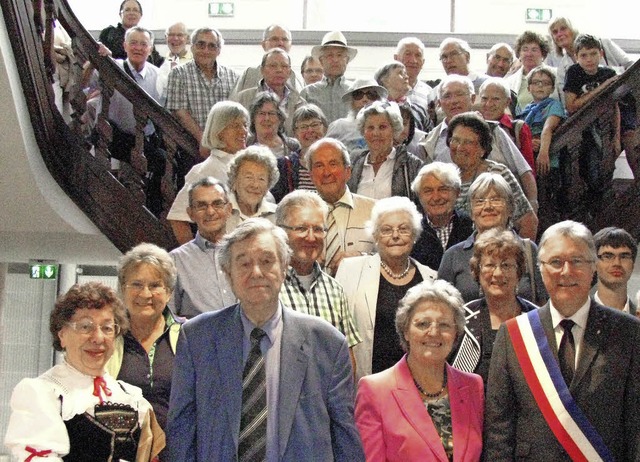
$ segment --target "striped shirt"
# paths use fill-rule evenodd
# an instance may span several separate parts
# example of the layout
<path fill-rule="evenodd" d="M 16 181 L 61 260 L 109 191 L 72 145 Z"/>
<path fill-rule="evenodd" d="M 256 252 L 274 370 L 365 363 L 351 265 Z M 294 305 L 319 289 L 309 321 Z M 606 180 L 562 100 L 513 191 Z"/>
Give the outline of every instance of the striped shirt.
<path fill-rule="evenodd" d="M 346 338 L 350 348 L 362 341 L 360 336 L 356 329 L 343 288 L 336 280 L 321 270 L 317 261 L 313 267 L 311 287 L 307 292 L 293 268 L 289 268 L 280 292 L 280 301 L 286 306 L 303 313 L 319 317 L 326 320 L 339 330 Z"/>

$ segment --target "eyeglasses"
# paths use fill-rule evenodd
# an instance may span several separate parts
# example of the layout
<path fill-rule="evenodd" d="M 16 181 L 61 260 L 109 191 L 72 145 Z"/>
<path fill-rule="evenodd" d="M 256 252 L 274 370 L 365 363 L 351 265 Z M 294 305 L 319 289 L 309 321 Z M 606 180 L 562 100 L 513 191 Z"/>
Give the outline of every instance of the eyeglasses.
<path fill-rule="evenodd" d="M 96 331 L 99 328 L 104 336 L 109 338 L 113 338 L 120 334 L 121 329 L 119 325 L 114 323 L 109 323 L 98 326 L 93 321 L 89 320 L 80 320 L 82 321 L 69 322 L 65 323 L 69 326 L 76 332 L 79 334 L 87 336 L 93 335 Z"/>
<path fill-rule="evenodd" d="M 501 207 L 505 205 L 505 201 L 503 198 L 495 197 L 489 198 L 483 198 L 473 199 L 471 202 L 473 208 L 479 208 L 477 209 L 484 208 L 487 204 L 494 208 Z"/>
<path fill-rule="evenodd" d="M 459 147 L 459 146 L 468 147 L 478 146 L 478 141 L 475 140 L 463 139 L 456 137 L 452 137 L 449 142 L 450 146 Z"/>
<path fill-rule="evenodd" d="M 580 257 L 573 257 L 568 259 L 554 258 L 548 261 L 544 261 L 540 260 L 540 264 L 550 266 L 554 271 L 559 271 L 563 269 L 568 262 L 570 267 L 580 270 L 584 269 L 594 262 L 593 261 Z"/>
<path fill-rule="evenodd" d="M 156 282 L 147 284 L 139 281 L 134 281 L 134 282 L 126 284 L 125 283 L 125 287 L 137 294 L 142 293 L 146 287 L 149 291 L 152 295 L 159 295 L 165 291 L 165 285 L 161 282 Z"/>
<path fill-rule="evenodd" d="M 352 99 L 356 101 L 360 100 L 365 96 L 370 100 L 376 100 L 380 99 L 378 93 L 374 90 L 356 90 L 352 92 Z"/>
<path fill-rule="evenodd" d="M 601 260 L 605 262 L 610 263 L 619 258 L 621 262 L 633 262 L 633 257 L 632 253 L 628 252 L 624 252 L 619 254 L 615 254 L 610 252 L 604 252 L 596 257 Z"/>
<path fill-rule="evenodd" d="M 296 126 L 296 130 L 303 131 L 305 131 L 311 129 L 316 130 L 323 126 L 324 125 L 320 122 L 311 122 L 313 123 L 304 124 L 300 124 Z"/>
<path fill-rule="evenodd" d="M 195 212 L 200 213 L 208 211 L 211 206 L 215 211 L 222 211 L 229 202 L 224 200 L 214 200 L 216 201 L 209 202 L 199 201 L 194 204 L 192 208 Z"/>
<path fill-rule="evenodd" d="M 538 80 L 532 80 L 529 84 L 530 86 L 537 87 L 548 87 L 553 85 L 554 84 L 550 81 Z"/>
<path fill-rule="evenodd" d="M 413 234 L 413 230 L 410 226 L 402 225 L 396 228 L 389 226 L 382 226 L 379 231 L 379 234 L 384 237 L 391 237 L 396 231 L 401 236 L 409 236 Z"/>
<path fill-rule="evenodd" d="M 196 49 L 202 50 L 207 49 L 210 51 L 214 51 L 219 49 L 220 48 L 219 44 L 211 42 L 199 41 L 194 44 L 194 45 Z"/>
<path fill-rule="evenodd" d="M 441 95 L 440 100 L 448 101 L 453 99 L 454 98 L 465 98 L 470 97 L 470 92 L 459 91 L 455 92 L 446 92 Z"/>
<path fill-rule="evenodd" d="M 440 55 L 439 60 L 442 61 L 449 60 L 447 59 L 452 59 L 462 54 L 462 52 L 458 51 L 451 51 L 453 52 L 442 54 Z"/>
<path fill-rule="evenodd" d="M 505 273 L 515 271 L 517 265 L 513 263 L 505 262 L 501 262 L 500 264 L 492 263 L 481 264 L 481 269 L 488 273 L 493 273 L 499 266 L 501 272 Z"/>
<path fill-rule="evenodd" d="M 310 232 L 316 237 L 319 238 L 323 237 L 326 233 L 327 229 L 323 226 L 296 226 L 280 225 L 281 228 L 289 230 L 300 237 L 305 236 Z"/>
<path fill-rule="evenodd" d="M 448 322 L 442 321 L 436 321 L 425 319 L 421 319 L 415 320 L 412 323 L 414 327 L 423 332 L 425 332 L 431 329 L 436 332 L 443 333 L 452 333 L 455 329 L 454 324 Z"/>

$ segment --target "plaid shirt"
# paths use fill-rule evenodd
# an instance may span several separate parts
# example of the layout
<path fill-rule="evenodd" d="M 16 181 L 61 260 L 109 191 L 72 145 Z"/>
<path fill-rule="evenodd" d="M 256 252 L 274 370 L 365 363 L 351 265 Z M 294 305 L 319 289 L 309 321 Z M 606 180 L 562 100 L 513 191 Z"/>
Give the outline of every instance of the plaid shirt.
<path fill-rule="evenodd" d="M 202 129 L 204 129 L 208 114 L 213 105 L 220 101 L 227 100 L 239 77 L 234 71 L 215 62 L 216 76 L 212 80 L 208 80 L 196 65 L 195 60 L 175 68 L 170 72 L 168 81 L 166 109 L 172 111 L 182 109 L 187 110 Z"/>
<path fill-rule="evenodd" d="M 350 348 L 362 341 L 355 327 L 352 316 L 343 288 L 336 280 L 321 270 L 319 264 L 315 262 L 313 272 L 313 280 L 310 289 L 307 293 L 298 278 L 294 269 L 290 266 L 280 292 L 280 301 L 285 305 L 297 311 L 325 319 L 340 331 L 346 338 Z"/>

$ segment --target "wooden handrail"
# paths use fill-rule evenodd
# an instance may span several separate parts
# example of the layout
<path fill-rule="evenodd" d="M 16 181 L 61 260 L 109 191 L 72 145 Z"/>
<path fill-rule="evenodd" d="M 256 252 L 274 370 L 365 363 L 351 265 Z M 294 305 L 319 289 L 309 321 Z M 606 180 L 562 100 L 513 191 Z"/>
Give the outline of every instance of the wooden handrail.
<path fill-rule="evenodd" d="M 25 97 L 29 104 L 31 121 L 42 156 L 51 174 L 61 187 L 112 242 L 123 252 L 141 241 L 152 242 L 170 250 L 177 243 L 164 217 L 176 192 L 176 179 L 172 168 L 178 151 L 183 155 L 185 169 L 199 158 L 197 141 L 169 114 L 143 91 L 110 59 L 98 56 L 96 42 L 77 19 L 65 0 L 4 0 L 1 4 L 8 32 L 12 38 L 12 46 Z M 562 219 L 572 219 L 584 222 L 593 232 L 605 226 L 622 226 L 635 236 L 640 237 L 640 200 L 638 187 L 612 181 L 615 160 L 618 154 L 614 148 L 614 134 L 615 103 L 624 93 L 631 93 L 640 102 L 640 64 L 636 63 L 612 85 L 591 101 L 559 127 L 553 139 L 551 150 L 560 154 L 560 175 L 549 196 L 540 198 L 540 229 Z M 79 61 L 89 60 L 98 71 L 103 84 L 103 112 L 99 115 L 96 130 L 98 138 L 93 147 L 88 143 L 79 118 L 86 108 L 85 94 L 77 87 L 72 95 L 74 114 L 68 125 L 56 108 L 51 84 L 53 67 L 52 52 L 54 18 L 58 20 L 72 38 L 74 51 Z M 138 131 L 130 165 L 124 163 L 118 172 L 111 172 L 108 147 L 111 136 L 111 127 L 106 119 L 109 96 L 116 90 L 133 103 Z M 163 135 L 169 159 L 169 167 L 163 178 L 163 209 L 159 219 L 146 209 L 143 188 L 146 172 L 146 160 L 142 152 L 143 140 L 142 129 L 149 118 Z M 604 129 L 602 141 L 606 154 L 598 166 L 604 179 L 597 189 L 589 185 L 580 166 L 580 148 L 583 132 L 597 120 Z"/>

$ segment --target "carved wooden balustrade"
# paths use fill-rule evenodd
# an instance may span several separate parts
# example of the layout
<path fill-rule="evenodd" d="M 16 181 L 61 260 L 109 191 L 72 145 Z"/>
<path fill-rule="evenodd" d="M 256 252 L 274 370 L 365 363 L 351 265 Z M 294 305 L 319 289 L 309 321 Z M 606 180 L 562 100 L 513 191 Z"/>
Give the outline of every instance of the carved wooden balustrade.
<path fill-rule="evenodd" d="M 4 0 L 1 5 L 7 29 L 11 37 L 15 58 L 38 144 L 47 168 L 62 188 L 112 242 L 123 252 L 141 241 L 152 242 L 169 249 L 175 246 L 176 242 L 164 217 L 176 192 L 175 165 L 182 165 L 186 170 L 198 157 L 197 142 L 177 121 L 137 86 L 133 80 L 108 58 L 98 56 L 96 42 L 80 23 L 64 0 Z M 640 102 L 640 64 L 636 63 L 613 84 L 564 123 L 554 135 L 551 151 L 560 153 L 560 179 L 549 197 L 540 197 L 540 228 L 544 229 L 556 221 L 568 218 L 584 222 L 594 231 L 612 225 L 624 227 L 636 237 L 640 236 L 640 209 L 639 190 L 632 182 L 616 181 L 612 179 L 617 152 L 614 148 L 615 103 L 629 91 Z M 79 117 L 86 111 L 86 97 L 79 86 L 72 87 L 69 95 L 73 112 L 67 124 L 56 107 L 52 88 L 53 62 L 52 58 L 53 26 L 55 18 L 72 38 L 74 52 L 78 62 L 73 69 L 79 79 L 80 64 L 89 59 L 98 71 L 103 85 L 103 103 L 94 132 L 98 135 L 92 151 Z M 112 130 L 106 118 L 109 96 L 116 90 L 133 103 L 138 132 L 130 164 L 122 163 L 119 172 L 112 171 L 108 151 Z M 158 219 L 145 206 L 144 182 L 146 175 L 146 159 L 142 153 L 144 124 L 150 119 L 162 134 L 168 155 L 167 170 L 163 178 L 163 210 Z M 598 182 L 589 184 L 587 170 L 581 163 L 580 146 L 584 133 L 596 120 L 602 127 L 602 142 L 605 154 L 597 164 Z"/>

